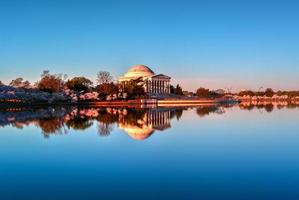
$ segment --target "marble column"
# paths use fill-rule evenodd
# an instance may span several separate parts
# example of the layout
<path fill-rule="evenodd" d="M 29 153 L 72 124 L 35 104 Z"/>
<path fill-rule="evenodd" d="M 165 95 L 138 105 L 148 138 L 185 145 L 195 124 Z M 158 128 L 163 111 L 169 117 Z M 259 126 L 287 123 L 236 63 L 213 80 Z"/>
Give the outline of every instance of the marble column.
<path fill-rule="evenodd" d="M 158 80 L 158 93 L 161 93 L 161 82 L 162 81 Z"/>

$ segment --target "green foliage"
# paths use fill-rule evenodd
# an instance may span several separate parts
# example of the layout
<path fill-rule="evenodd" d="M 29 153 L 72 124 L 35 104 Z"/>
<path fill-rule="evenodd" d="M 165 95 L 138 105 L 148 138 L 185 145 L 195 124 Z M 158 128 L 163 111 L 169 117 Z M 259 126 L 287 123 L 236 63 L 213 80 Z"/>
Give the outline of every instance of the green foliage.
<path fill-rule="evenodd" d="M 130 99 L 132 99 L 141 98 L 145 96 L 144 83 L 142 79 L 140 78 L 137 79 L 128 81 L 122 88 L 123 92 L 127 94 L 127 98 Z"/>
<path fill-rule="evenodd" d="M 198 90 L 197 88 L 196 94 L 198 97 L 203 98 L 219 98 L 223 96 L 222 94 L 219 94 L 214 91 L 209 91 L 211 90 L 201 87 Z"/>
<path fill-rule="evenodd" d="M 93 83 L 88 79 L 84 77 L 75 77 L 72 79 L 67 81 L 66 84 L 67 88 L 68 88 L 75 91 L 79 92 L 82 91 L 86 92 L 90 90 L 90 86 L 91 87 Z"/>
<path fill-rule="evenodd" d="M 178 95 L 182 95 L 180 96 L 184 95 L 182 87 L 178 84 L 177 84 L 175 88 L 173 85 L 170 85 L 170 93 Z"/>

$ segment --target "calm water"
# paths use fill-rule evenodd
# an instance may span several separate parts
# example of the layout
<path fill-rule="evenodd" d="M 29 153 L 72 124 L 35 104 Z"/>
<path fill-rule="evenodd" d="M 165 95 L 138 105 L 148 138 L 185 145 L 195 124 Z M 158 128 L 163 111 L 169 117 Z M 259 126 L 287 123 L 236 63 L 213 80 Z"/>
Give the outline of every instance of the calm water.
<path fill-rule="evenodd" d="M 264 106 L 238 105 L 236 106 L 205 106 L 190 108 L 128 109 L 80 108 L 71 107 L 65 108 L 50 108 L 26 110 L 0 110 L 0 199 L 140 199 L 299 199 L 299 109 L 294 106 L 284 106 L 268 105 Z"/>

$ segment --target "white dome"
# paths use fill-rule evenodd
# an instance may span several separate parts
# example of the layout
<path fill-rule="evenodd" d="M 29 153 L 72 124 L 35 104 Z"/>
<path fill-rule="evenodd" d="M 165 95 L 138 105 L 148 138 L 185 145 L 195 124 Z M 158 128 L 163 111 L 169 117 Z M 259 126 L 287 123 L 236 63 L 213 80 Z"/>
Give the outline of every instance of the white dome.
<path fill-rule="evenodd" d="M 123 129 L 130 137 L 136 140 L 144 140 L 151 136 L 153 134 L 155 130 L 145 125 L 144 125 L 141 127 L 129 125 L 121 124 L 119 124 L 119 128 Z"/>
<path fill-rule="evenodd" d="M 136 78 L 137 77 L 150 77 L 155 75 L 155 73 L 148 67 L 144 65 L 136 65 L 132 67 L 128 70 L 128 72 L 124 74 L 124 77 L 128 77 L 126 78 L 132 77 Z"/>

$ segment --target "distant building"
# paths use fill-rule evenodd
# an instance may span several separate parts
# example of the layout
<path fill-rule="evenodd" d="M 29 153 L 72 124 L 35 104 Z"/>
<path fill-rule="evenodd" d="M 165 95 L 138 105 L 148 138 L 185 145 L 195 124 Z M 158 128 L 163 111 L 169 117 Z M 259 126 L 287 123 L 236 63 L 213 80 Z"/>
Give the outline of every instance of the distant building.
<path fill-rule="evenodd" d="M 214 91 L 216 93 L 220 95 L 224 95 L 225 94 L 225 90 L 221 89 L 218 89 Z"/>
<path fill-rule="evenodd" d="M 117 80 L 121 84 L 126 84 L 126 82 L 140 78 L 144 81 L 144 88 L 146 93 L 150 95 L 153 94 L 169 94 L 170 92 L 170 79 L 172 78 L 163 74 L 157 74 L 157 75 L 148 67 L 144 65 L 138 65 L 131 67 L 126 73 Z"/>

